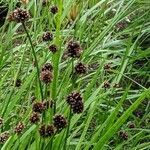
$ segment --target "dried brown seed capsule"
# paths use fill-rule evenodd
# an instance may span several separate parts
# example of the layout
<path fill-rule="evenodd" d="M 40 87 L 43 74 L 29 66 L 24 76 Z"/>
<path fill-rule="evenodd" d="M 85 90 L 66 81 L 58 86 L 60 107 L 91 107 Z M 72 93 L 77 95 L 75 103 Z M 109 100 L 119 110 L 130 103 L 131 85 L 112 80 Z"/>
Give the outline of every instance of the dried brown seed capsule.
<path fill-rule="evenodd" d="M 41 102 L 36 102 L 33 104 L 33 108 L 32 108 L 34 112 L 42 113 L 45 109 L 45 107 L 43 103 Z"/>
<path fill-rule="evenodd" d="M 14 130 L 16 134 L 17 133 L 18 134 L 22 133 L 22 132 L 25 127 L 23 123 L 21 122 L 19 122 L 17 126 L 16 126 Z"/>
<path fill-rule="evenodd" d="M 20 87 L 22 82 L 21 81 L 20 79 L 17 79 L 15 83 L 16 88 L 17 87 Z"/>
<path fill-rule="evenodd" d="M 19 8 L 18 8 L 12 12 L 8 17 L 8 20 L 11 21 L 16 21 L 18 23 L 22 22 L 22 23 L 29 20 L 30 17 L 29 12 L 23 9 Z"/>
<path fill-rule="evenodd" d="M 54 116 L 53 121 L 54 121 L 54 125 L 58 131 L 60 131 L 67 126 L 67 122 L 66 118 L 62 115 L 58 115 L 58 114 Z"/>
<path fill-rule="evenodd" d="M 40 73 L 40 77 L 41 81 L 45 83 L 46 84 L 50 83 L 51 82 L 53 77 L 52 72 L 51 72 L 47 70 L 48 71 L 43 71 Z"/>
<path fill-rule="evenodd" d="M 52 100 L 47 100 L 49 101 L 44 101 L 43 103 L 46 109 L 52 108 L 54 103 Z"/>
<path fill-rule="evenodd" d="M 57 51 L 57 46 L 54 44 L 53 44 L 49 46 L 49 50 L 53 53 L 56 53 Z"/>
<path fill-rule="evenodd" d="M 80 57 L 82 50 L 80 44 L 78 42 L 70 41 L 68 44 L 67 48 L 68 52 L 67 51 L 68 55 L 69 56 L 74 58 L 78 57 L 76 58 Z"/>
<path fill-rule="evenodd" d="M 40 121 L 40 114 L 36 112 L 33 112 L 30 117 L 30 122 L 32 123 L 36 123 Z"/>
<path fill-rule="evenodd" d="M 75 104 L 71 106 L 73 111 L 73 113 L 77 113 L 78 114 L 83 112 L 84 108 L 83 102 L 81 101 L 77 103 L 75 103 Z"/>
<path fill-rule="evenodd" d="M 42 70 L 43 71 L 48 71 L 46 70 L 51 71 L 53 70 L 53 65 L 52 67 L 51 63 L 47 63 L 43 65 Z"/>
<path fill-rule="evenodd" d="M 135 128 L 135 123 L 134 123 L 130 121 L 127 125 L 129 129 L 130 128 Z"/>
<path fill-rule="evenodd" d="M 119 131 L 118 135 L 121 139 L 126 140 L 128 139 L 128 133 L 124 131 Z"/>
<path fill-rule="evenodd" d="M 75 72 L 78 74 L 85 74 L 87 70 L 87 68 L 84 64 L 80 62 L 81 63 L 78 63 L 75 67 Z"/>
<path fill-rule="evenodd" d="M 0 127 L 4 126 L 3 125 L 3 120 L 4 119 L 0 118 Z"/>
<path fill-rule="evenodd" d="M 50 8 L 50 12 L 54 14 L 58 13 L 58 7 L 57 6 L 53 6 Z"/>
<path fill-rule="evenodd" d="M 74 105 L 79 102 L 82 102 L 82 98 L 80 93 L 76 92 L 72 92 L 72 93 L 68 95 L 67 99 L 67 103 L 72 106 L 73 105 Z"/>
<path fill-rule="evenodd" d="M 45 136 L 48 137 L 49 137 L 55 134 L 55 129 L 54 125 L 47 125 L 46 129 L 46 133 Z"/>
<path fill-rule="evenodd" d="M 107 81 L 105 81 L 103 86 L 105 89 L 110 88 L 110 83 Z"/>
<path fill-rule="evenodd" d="M 43 39 L 43 41 L 52 41 L 53 39 L 53 34 L 52 33 L 47 31 L 47 32 L 44 33 L 42 37 Z"/>
<path fill-rule="evenodd" d="M 4 132 L 0 134 L 0 143 L 2 143 L 2 144 L 6 142 L 7 141 L 9 137 L 9 133 L 8 132 Z"/>

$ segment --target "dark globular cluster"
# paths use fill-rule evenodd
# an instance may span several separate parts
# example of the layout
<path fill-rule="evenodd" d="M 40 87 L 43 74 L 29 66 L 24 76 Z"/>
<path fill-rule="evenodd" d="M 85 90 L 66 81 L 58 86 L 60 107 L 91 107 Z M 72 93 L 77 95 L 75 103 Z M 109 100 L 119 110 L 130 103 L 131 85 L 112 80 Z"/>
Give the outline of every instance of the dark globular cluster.
<path fill-rule="evenodd" d="M 47 42 L 48 41 L 52 41 L 53 39 L 53 34 L 50 32 L 48 31 L 44 33 L 42 37 L 43 41 Z"/>
<path fill-rule="evenodd" d="M 79 58 L 81 56 L 82 50 L 82 49 L 79 43 L 74 41 L 70 41 L 68 44 L 67 49 L 67 53 L 69 57 L 75 58 Z"/>
<path fill-rule="evenodd" d="M 36 112 L 33 112 L 30 117 L 30 122 L 34 124 L 35 123 L 39 122 L 40 120 L 40 114 Z"/>
<path fill-rule="evenodd" d="M 42 127 L 39 128 L 39 132 L 42 137 L 50 137 L 55 134 L 55 130 L 56 130 L 54 126 L 55 125 L 44 125 L 46 124 L 40 126 Z"/>
<path fill-rule="evenodd" d="M 118 135 L 121 139 L 126 140 L 128 139 L 128 133 L 125 131 L 119 131 Z"/>
<path fill-rule="evenodd" d="M 85 66 L 83 63 L 79 62 L 75 67 L 75 72 L 78 74 L 85 74 L 87 70 L 86 64 Z"/>
<path fill-rule="evenodd" d="M 57 46 L 54 44 L 53 44 L 49 46 L 49 50 L 53 53 L 56 53 L 57 51 Z"/>
<path fill-rule="evenodd" d="M 73 113 L 77 113 L 78 114 L 83 112 L 84 108 L 83 100 L 80 93 L 76 92 L 72 92 L 72 93 L 68 95 L 67 99 L 67 103 L 69 104 L 73 112 Z"/>
<path fill-rule="evenodd" d="M 22 82 L 21 79 L 17 79 L 15 83 L 16 88 L 17 87 L 20 87 Z"/>
<path fill-rule="evenodd" d="M 23 130 L 25 127 L 23 123 L 21 122 L 19 122 L 16 126 L 14 130 L 16 132 L 14 133 L 21 134 Z"/>
<path fill-rule="evenodd" d="M 23 9 L 19 8 L 18 8 L 12 12 L 8 17 L 8 20 L 13 21 L 17 21 L 15 22 L 20 23 L 21 22 L 22 23 L 29 20 L 30 17 L 29 12 Z"/>
<path fill-rule="evenodd" d="M 58 114 L 53 117 L 54 126 L 56 127 L 57 131 L 60 131 L 67 126 L 67 121 L 65 117 L 62 115 Z"/>
<path fill-rule="evenodd" d="M 42 66 L 42 71 L 52 71 L 53 69 L 53 65 L 52 67 L 51 63 L 47 63 Z"/>
<path fill-rule="evenodd" d="M 135 128 L 135 123 L 130 121 L 129 123 L 128 121 L 128 125 L 127 123 L 128 128 Z"/>
<path fill-rule="evenodd" d="M 46 84 L 51 83 L 52 79 L 53 79 L 53 75 L 52 72 L 53 68 L 51 64 L 50 63 L 46 63 L 42 68 L 40 75 L 40 78 L 42 82 Z"/>
<path fill-rule="evenodd" d="M 110 83 L 107 81 L 105 81 L 103 87 L 106 89 L 110 88 Z"/>
<path fill-rule="evenodd" d="M 35 112 L 41 113 L 45 110 L 45 106 L 44 106 L 43 102 L 34 102 L 33 105 L 32 110 Z"/>
<path fill-rule="evenodd" d="M 58 13 L 58 7 L 57 6 L 53 6 L 50 8 L 50 12 L 54 14 Z"/>
<path fill-rule="evenodd" d="M 4 132 L 0 134 L 0 142 L 1 144 L 5 143 L 8 139 L 9 137 L 9 133 L 8 132 Z"/>

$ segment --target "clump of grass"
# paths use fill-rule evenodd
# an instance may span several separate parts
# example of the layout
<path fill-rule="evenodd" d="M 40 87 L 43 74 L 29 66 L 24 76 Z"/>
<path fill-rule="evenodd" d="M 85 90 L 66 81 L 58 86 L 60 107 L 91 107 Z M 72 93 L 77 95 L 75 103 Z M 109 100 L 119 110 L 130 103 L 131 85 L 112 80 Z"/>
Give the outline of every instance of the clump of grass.
<path fill-rule="evenodd" d="M 23 1 L 19 3 L 8 0 L 3 2 L 8 12 L 4 19 L 0 28 L 0 68 L 1 72 L 0 77 L 0 92 L 1 96 L 0 101 L 0 148 L 4 150 L 10 149 L 14 150 L 19 149 L 41 149 L 46 150 L 50 149 L 77 150 L 83 149 L 86 150 L 91 149 L 95 150 L 112 149 L 149 149 L 149 101 L 150 95 L 149 82 L 149 48 L 147 45 L 147 40 L 149 36 L 149 10 L 147 1 L 140 2 L 136 0 L 112 1 L 85 0 L 81 1 L 64 1 L 60 0 L 56 1 L 48 1 L 44 0 L 39 2 L 31 1 Z"/>

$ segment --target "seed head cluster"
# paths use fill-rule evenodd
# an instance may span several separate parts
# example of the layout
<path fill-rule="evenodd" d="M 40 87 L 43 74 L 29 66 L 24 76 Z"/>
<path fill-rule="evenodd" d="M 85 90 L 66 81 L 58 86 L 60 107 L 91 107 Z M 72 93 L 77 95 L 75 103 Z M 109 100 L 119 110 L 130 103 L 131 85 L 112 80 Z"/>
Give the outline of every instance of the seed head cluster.
<path fill-rule="evenodd" d="M 128 133 L 125 131 L 119 131 L 119 133 L 118 134 L 121 139 L 126 140 L 128 139 Z"/>
<path fill-rule="evenodd" d="M 21 122 L 19 122 L 16 126 L 14 130 L 16 132 L 14 133 L 21 134 L 23 130 L 25 127 L 23 123 Z"/>
<path fill-rule="evenodd" d="M 78 114 L 83 112 L 84 108 L 83 100 L 80 93 L 76 92 L 72 92 L 72 93 L 68 95 L 67 99 L 67 103 L 69 104 L 72 109 L 73 113 L 77 113 Z"/>
<path fill-rule="evenodd" d="M 83 63 L 79 62 L 75 67 L 75 72 L 78 74 L 85 74 L 87 70 L 87 68 Z"/>
<path fill-rule="evenodd" d="M 53 6 L 50 8 L 50 12 L 54 14 L 58 13 L 58 7 L 57 6 Z"/>
<path fill-rule="evenodd" d="M 47 42 L 48 41 L 52 41 L 53 39 L 53 34 L 50 32 L 48 31 L 44 33 L 42 37 L 43 39 L 43 41 Z"/>
<path fill-rule="evenodd" d="M 68 44 L 67 49 L 68 56 L 74 58 L 79 58 L 82 52 L 82 49 L 79 43 L 74 41 L 70 41 Z"/>
<path fill-rule="evenodd" d="M 40 75 L 40 78 L 43 83 L 47 84 L 51 82 L 53 78 L 53 76 L 52 72 L 53 68 L 51 64 L 50 63 L 46 63 L 42 68 Z"/>
<path fill-rule="evenodd" d="M 9 137 L 9 133 L 8 132 L 4 132 L 0 134 L 0 143 L 2 143 L 2 144 L 6 142 L 7 141 Z"/>
<path fill-rule="evenodd" d="M 40 120 L 40 114 L 36 112 L 33 112 L 30 117 L 30 122 L 34 124 L 35 123 L 39 122 Z"/>
<path fill-rule="evenodd" d="M 33 108 L 32 109 L 34 112 L 41 113 L 45 110 L 45 106 L 44 106 L 43 102 L 34 102 L 33 104 Z"/>
<path fill-rule="evenodd" d="M 39 132 L 42 137 L 49 137 L 55 134 L 55 130 L 56 130 L 54 126 L 52 125 L 44 125 L 46 124 L 40 126 L 42 127 L 39 128 Z"/>
<path fill-rule="evenodd" d="M 56 127 L 57 131 L 60 131 L 67 126 L 67 121 L 65 117 L 62 115 L 58 114 L 56 115 L 55 115 L 53 119 L 54 125 Z"/>
<path fill-rule="evenodd" d="M 57 46 L 54 44 L 53 44 L 49 46 L 49 50 L 53 53 L 56 53 L 57 51 Z"/>
<path fill-rule="evenodd" d="M 16 88 L 17 87 L 20 87 L 22 82 L 20 79 L 17 79 L 15 83 Z"/>
<path fill-rule="evenodd" d="M 20 23 L 22 23 L 29 20 L 30 17 L 29 12 L 23 9 L 19 8 L 18 8 L 12 12 L 9 16 L 8 18 L 10 21 L 14 21 L 18 23 L 22 22 Z"/>

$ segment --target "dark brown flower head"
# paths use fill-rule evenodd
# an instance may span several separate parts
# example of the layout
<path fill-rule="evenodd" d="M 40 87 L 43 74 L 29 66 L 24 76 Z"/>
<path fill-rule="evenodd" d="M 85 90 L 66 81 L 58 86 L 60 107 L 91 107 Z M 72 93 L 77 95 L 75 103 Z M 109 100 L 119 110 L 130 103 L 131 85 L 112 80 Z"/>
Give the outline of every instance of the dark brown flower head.
<path fill-rule="evenodd" d="M 107 81 L 105 81 L 103 86 L 105 89 L 110 88 L 110 83 Z"/>
<path fill-rule="evenodd" d="M 46 125 L 48 126 L 44 125 L 41 125 L 40 129 L 39 127 L 39 132 L 42 137 L 49 137 L 55 134 L 55 127 L 52 125 Z"/>
<path fill-rule="evenodd" d="M 33 108 L 32 108 L 34 112 L 42 113 L 45 109 L 45 107 L 43 103 L 41 102 L 36 102 L 33 104 Z"/>
<path fill-rule="evenodd" d="M 49 50 L 53 53 L 56 53 L 57 51 L 57 46 L 54 44 L 53 44 L 49 46 Z"/>
<path fill-rule="evenodd" d="M 41 125 L 40 129 L 39 127 L 39 132 L 42 137 L 45 137 L 46 133 L 46 125 Z"/>
<path fill-rule="evenodd" d="M 75 72 L 78 74 L 85 74 L 87 70 L 87 68 L 83 63 L 79 62 L 75 67 Z"/>
<path fill-rule="evenodd" d="M 0 134 L 0 143 L 2 143 L 2 144 L 6 142 L 7 141 L 9 137 L 9 133 L 8 132 L 4 132 Z"/>
<path fill-rule="evenodd" d="M 47 31 L 47 32 L 44 33 L 42 37 L 43 39 L 43 41 L 52 41 L 53 39 L 53 34 L 52 33 Z"/>
<path fill-rule="evenodd" d="M 3 120 L 4 119 L 0 118 L 0 127 L 4 126 L 3 125 Z"/>
<path fill-rule="evenodd" d="M 54 125 L 58 131 L 60 131 L 67 126 L 67 122 L 66 118 L 62 115 L 55 115 L 53 119 L 54 123 Z"/>
<path fill-rule="evenodd" d="M 128 133 L 124 131 L 119 131 L 118 135 L 121 139 L 126 140 L 128 139 Z"/>
<path fill-rule="evenodd" d="M 40 114 L 36 112 L 33 112 L 30 117 L 30 122 L 32 123 L 36 123 L 40 121 Z"/>
<path fill-rule="evenodd" d="M 57 6 L 53 6 L 50 8 L 50 12 L 54 14 L 58 13 L 58 7 Z"/>
<path fill-rule="evenodd" d="M 19 134 L 22 133 L 22 132 L 25 127 L 23 123 L 21 122 L 19 122 L 16 126 L 14 130 L 15 132 L 15 133 Z"/>
<path fill-rule="evenodd" d="M 46 84 L 50 83 L 51 82 L 53 77 L 52 72 L 51 72 L 47 70 L 48 71 L 43 71 L 40 73 L 40 77 L 41 81 L 45 83 Z"/>
<path fill-rule="evenodd" d="M 75 58 L 76 58 L 80 57 L 82 50 L 80 44 L 78 42 L 70 41 L 68 44 L 67 48 L 68 52 L 68 56 Z"/>
<path fill-rule="evenodd" d="M 52 63 L 47 63 L 43 65 L 42 70 L 43 71 L 51 71 L 52 73 L 53 67 L 51 64 Z"/>
<path fill-rule="evenodd" d="M 72 106 L 73 105 L 74 105 L 79 102 L 82 102 L 82 98 L 80 93 L 76 92 L 72 92 L 72 93 L 68 95 L 67 99 L 67 103 Z"/>
<path fill-rule="evenodd" d="M 135 128 L 135 123 L 130 121 L 127 125 L 129 129 L 130 128 Z"/>
<path fill-rule="evenodd" d="M 78 113 L 76 114 L 82 113 L 84 109 L 84 105 L 82 101 L 78 101 L 80 102 L 74 104 L 74 105 L 71 106 L 73 113 Z"/>
<path fill-rule="evenodd" d="M 23 9 L 19 8 L 18 8 L 12 12 L 8 17 L 8 20 L 11 21 L 16 21 L 18 23 L 22 22 L 22 23 L 29 20 L 30 17 L 29 12 Z"/>
<path fill-rule="evenodd" d="M 52 100 L 47 100 L 49 101 L 44 101 L 43 103 L 46 109 L 52 108 L 54 103 Z"/>
<path fill-rule="evenodd" d="M 15 83 L 16 88 L 17 87 L 20 87 L 22 82 L 21 81 L 20 79 L 17 79 Z"/>
<path fill-rule="evenodd" d="M 48 137 L 49 137 L 55 134 L 55 129 L 54 125 L 47 125 L 46 129 L 46 133 L 45 136 Z"/>

